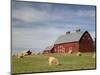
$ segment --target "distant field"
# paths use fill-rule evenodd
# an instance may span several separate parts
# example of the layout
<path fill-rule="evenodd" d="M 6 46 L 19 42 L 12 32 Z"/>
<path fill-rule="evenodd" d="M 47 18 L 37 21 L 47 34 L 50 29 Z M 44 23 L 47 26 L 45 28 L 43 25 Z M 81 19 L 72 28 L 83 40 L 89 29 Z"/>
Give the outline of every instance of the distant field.
<path fill-rule="evenodd" d="M 75 54 L 67 55 L 66 56 L 61 54 L 52 54 L 52 56 L 54 56 L 59 59 L 59 60 L 62 65 L 56 66 L 53 65 L 53 66 L 48 65 L 48 57 L 45 55 L 33 55 L 18 59 L 19 58 L 15 57 L 12 56 L 12 73 L 21 73 L 34 72 L 32 73 L 36 72 L 40 72 L 55 71 L 61 71 L 65 70 L 63 71 L 67 70 L 66 71 L 70 70 L 74 70 L 87 69 L 95 69 L 96 67 L 95 62 L 96 64 L 95 59 L 92 58 L 92 53 L 83 53 L 82 56 L 76 56 Z"/>

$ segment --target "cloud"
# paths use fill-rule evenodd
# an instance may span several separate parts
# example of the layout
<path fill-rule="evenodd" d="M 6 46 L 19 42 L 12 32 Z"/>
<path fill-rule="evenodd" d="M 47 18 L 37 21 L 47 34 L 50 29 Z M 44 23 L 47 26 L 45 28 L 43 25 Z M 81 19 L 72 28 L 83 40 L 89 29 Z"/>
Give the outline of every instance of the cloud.
<path fill-rule="evenodd" d="M 94 17 L 95 17 L 95 11 L 91 10 L 86 10 L 82 11 L 83 10 L 77 12 L 77 16 L 86 17 L 91 17 L 89 18 Z"/>
<path fill-rule="evenodd" d="M 55 28 L 44 28 L 40 29 L 42 28 L 31 30 L 30 29 L 28 30 L 20 28 L 22 29 L 17 28 L 19 29 L 13 29 L 12 38 L 13 36 L 12 40 L 12 44 L 13 46 L 11 47 L 16 48 L 35 48 L 44 49 L 46 46 L 53 45 L 55 41 L 58 37 L 60 34 L 64 32 L 64 30 L 59 30 Z"/>
<path fill-rule="evenodd" d="M 12 17 L 16 19 L 20 20 L 24 22 L 31 22 L 38 21 L 42 21 L 44 16 L 45 16 L 46 12 L 42 12 L 31 8 L 25 8 L 27 7 L 23 8 L 13 11 Z"/>
<path fill-rule="evenodd" d="M 53 10 L 51 13 L 52 5 L 53 4 L 45 4 L 33 3 L 33 5 L 29 3 L 21 2 L 23 3 L 19 2 L 15 2 L 12 6 L 13 6 L 12 9 L 12 19 L 16 19 L 22 21 L 26 23 L 26 22 L 30 23 L 31 22 L 42 22 L 40 21 L 46 22 L 47 21 L 60 19 L 63 17 L 59 15 L 60 14 L 56 15 L 57 13 L 58 12 L 54 13 L 53 14 Z"/>
<path fill-rule="evenodd" d="M 87 6 L 86 8 L 86 6 L 70 5 L 54 4 L 42 3 L 36 3 L 32 2 L 34 3 L 26 2 L 13 2 L 12 13 L 12 19 L 16 19 L 18 22 L 21 21 L 27 23 L 33 23 L 33 25 L 35 21 L 35 23 L 37 22 L 48 23 L 57 22 L 55 21 L 61 22 L 65 22 L 69 24 L 69 23 L 72 24 L 70 23 L 75 24 L 82 24 L 86 23 L 84 24 L 88 23 L 88 24 L 92 22 L 94 22 L 95 13 L 94 9 L 95 11 L 95 8 L 91 6 Z"/>

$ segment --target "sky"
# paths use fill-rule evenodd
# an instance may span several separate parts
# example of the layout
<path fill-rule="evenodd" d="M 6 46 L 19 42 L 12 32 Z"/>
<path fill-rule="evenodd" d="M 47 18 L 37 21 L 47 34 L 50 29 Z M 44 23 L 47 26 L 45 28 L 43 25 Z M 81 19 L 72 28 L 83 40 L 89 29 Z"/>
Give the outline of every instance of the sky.
<path fill-rule="evenodd" d="M 53 45 L 56 40 L 59 36 L 64 34 L 68 31 L 74 32 L 75 30 L 80 28 L 82 32 L 83 31 L 88 30 L 94 40 L 95 36 L 95 12 L 96 7 L 95 6 L 83 5 L 79 5 L 63 4 L 47 3 L 31 2 L 19 1 L 13 0 L 12 3 L 12 18 L 11 16 L 12 22 L 12 49 L 15 50 L 27 48 L 28 49 L 33 49 L 39 51 L 43 50 L 48 46 Z"/>

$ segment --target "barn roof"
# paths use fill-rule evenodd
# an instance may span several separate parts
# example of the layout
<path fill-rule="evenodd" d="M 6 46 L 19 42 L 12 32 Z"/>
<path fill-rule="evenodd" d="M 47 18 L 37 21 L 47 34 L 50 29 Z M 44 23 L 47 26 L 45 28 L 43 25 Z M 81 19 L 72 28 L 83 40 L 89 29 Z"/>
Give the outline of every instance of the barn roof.
<path fill-rule="evenodd" d="M 80 32 L 67 33 L 63 35 L 62 35 L 59 37 L 58 38 L 55 42 L 55 44 L 65 43 L 72 42 L 79 41 L 82 36 L 86 31 L 78 31 Z"/>

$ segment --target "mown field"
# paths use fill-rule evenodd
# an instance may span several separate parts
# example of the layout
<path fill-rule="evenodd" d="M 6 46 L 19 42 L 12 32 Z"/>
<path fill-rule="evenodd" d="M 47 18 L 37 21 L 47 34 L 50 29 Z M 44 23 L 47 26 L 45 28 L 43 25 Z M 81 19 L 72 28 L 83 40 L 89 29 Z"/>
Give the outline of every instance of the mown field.
<path fill-rule="evenodd" d="M 94 54 L 90 53 L 82 53 L 82 56 L 76 56 L 76 54 L 65 55 L 61 54 L 51 54 L 51 56 L 53 56 L 59 59 L 59 60 L 62 65 L 57 65 L 59 66 L 54 65 L 50 66 L 49 64 L 48 66 L 48 56 L 46 55 L 33 55 L 27 56 L 23 58 L 19 58 L 12 56 L 12 62 L 11 60 L 12 64 L 12 72 L 13 74 L 18 73 L 25 73 L 34 72 L 32 73 L 41 72 L 45 72 L 58 71 L 62 71 L 77 70 L 91 69 L 95 69 L 96 67 L 95 63 L 96 64 L 94 57 L 93 59 L 92 56 Z"/>

